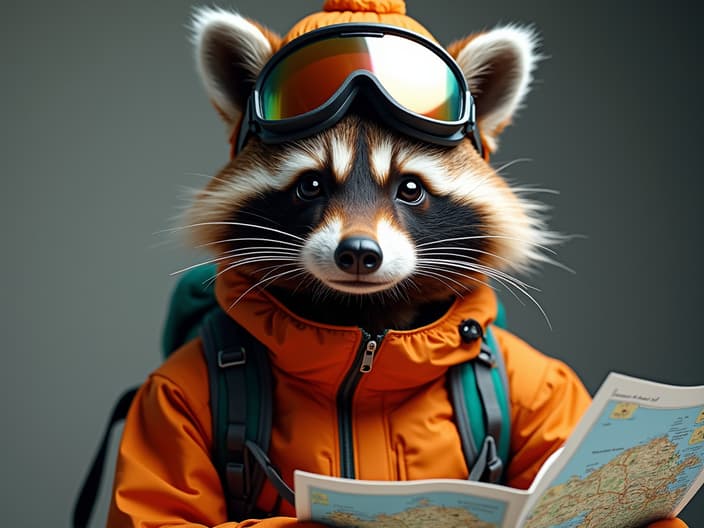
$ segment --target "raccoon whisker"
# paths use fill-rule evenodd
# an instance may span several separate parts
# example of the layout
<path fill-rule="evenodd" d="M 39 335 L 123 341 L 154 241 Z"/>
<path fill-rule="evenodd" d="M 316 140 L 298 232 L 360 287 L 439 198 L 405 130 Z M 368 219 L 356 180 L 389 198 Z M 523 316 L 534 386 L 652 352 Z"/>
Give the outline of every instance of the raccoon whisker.
<path fill-rule="evenodd" d="M 519 297 L 513 290 L 512 287 L 530 298 L 537 305 L 537 301 L 528 294 L 527 290 L 531 289 L 537 291 L 541 290 L 524 282 L 508 274 L 487 266 L 470 264 L 462 269 L 481 273 L 494 280 L 503 286 L 522 304 L 524 304 Z M 459 273 L 449 268 L 448 272 L 457 274 Z M 445 263 L 445 265 L 451 265 L 451 263 Z"/>
<path fill-rule="evenodd" d="M 185 172 L 184 175 L 187 176 L 191 176 L 198 177 L 219 182 L 226 184 L 230 183 L 226 180 L 217 176 L 213 176 L 205 173 L 189 172 Z"/>
<path fill-rule="evenodd" d="M 519 158 L 515 159 L 505 163 L 497 168 L 493 169 L 497 174 L 501 174 L 501 170 L 502 171 L 518 163 L 526 162 L 530 162 L 534 161 L 530 158 Z"/>
<path fill-rule="evenodd" d="M 525 304 L 513 289 L 511 286 L 513 285 L 510 281 L 502 278 L 494 276 L 490 273 L 486 271 L 481 273 L 483 273 L 489 278 L 494 280 L 506 289 L 521 305 L 525 305 Z M 449 269 L 446 273 L 451 273 L 470 279 L 474 278 L 459 271 Z M 498 289 L 494 287 L 489 283 L 486 284 L 492 288 L 495 292 L 500 293 Z"/>
<path fill-rule="evenodd" d="M 231 260 L 233 258 L 230 256 L 223 256 L 215 258 L 206 260 L 177 270 L 170 273 L 169 276 L 175 276 L 187 272 L 196 268 L 205 266 L 219 262 L 227 260 Z"/>
<path fill-rule="evenodd" d="M 429 269 L 453 274 L 480 284 L 489 286 L 490 288 L 495 289 L 488 281 L 482 279 L 482 278 L 471 275 L 466 274 L 461 271 L 453 269 L 448 269 L 442 265 L 434 264 L 423 264 L 422 269 Z M 464 271 L 473 271 L 470 269 L 464 268 Z M 485 275 L 486 274 L 476 271 L 481 275 Z"/>
<path fill-rule="evenodd" d="M 437 265 L 442 265 L 450 267 L 459 268 L 489 275 L 497 280 L 502 279 L 509 281 L 514 284 L 519 285 L 527 289 L 539 290 L 536 288 L 507 273 L 485 265 L 464 261 L 458 261 L 446 259 L 430 259 L 423 258 L 422 263 L 428 262 Z"/>
<path fill-rule="evenodd" d="M 273 232 L 281 234 L 302 242 L 306 242 L 303 238 L 288 232 L 275 228 L 242 222 L 226 221 L 213 221 L 211 222 L 205 222 L 190 224 L 164 230 L 161 232 L 172 232 L 201 227 L 222 225 L 229 226 L 249 227 Z"/>
<path fill-rule="evenodd" d="M 250 247 L 244 247 L 228 250 L 222 253 L 222 255 L 228 255 L 234 257 L 238 257 L 250 255 L 264 254 L 279 255 L 284 255 L 295 256 L 300 255 L 300 250 L 288 248 L 282 248 L 262 246 L 254 246 Z"/>
<path fill-rule="evenodd" d="M 300 263 L 299 258 L 284 255 L 280 256 L 272 255 L 264 254 L 266 255 L 260 255 L 252 256 L 236 260 L 231 267 L 231 269 L 237 267 L 244 265 L 260 263 L 261 262 L 265 263 L 268 262 L 291 262 Z"/>
<path fill-rule="evenodd" d="M 462 298 L 464 294 L 456 289 L 453 285 L 447 282 L 448 278 L 441 274 L 428 271 L 423 272 L 418 275 L 429 277 L 436 280 L 442 284 L 448 289 L 452 291 L 458 298 Z M 452 279 L 448 279 L 452 282 L 462 287 L 465 292 L 469 292 L 471 289 L 467 286 L 458 281 Z"/>
<path fill-rule="evenodd" d="M 296 256 L 286 255 L 280 255 L 260 254 L 247 257 L 241 259 L 237 259 L 237 263 L 248 264 L 263 262 L 293 262 L 300 263 L 300 259 Z"/>
<path fill-rule="evenodd" d="M 206 243 L 196 246 L 198 248 L 204 248 L 216 245 L 239 242 L 250 242 L 254 241 L 261 242 L 270 242 L 277 245 L 281 244 L 289 246 L 296 248 L 301 248 L 304 246 L 297 242 L 281 241 L 281 240 L 256 237 L 242 237 L 240 238 L 233 238 L 223 239 Z"/>
<path fill-rule="evenodd" d="M 283 260 L 284 256 L 295 262 L 297 259 L 298 252 L 293 252 L 289 253 L 283 250 L 279 250 L 275 248 L 262 248 L 268 251 L 255 251 L 243 252 L 239 254 L 229 254 L 194 264 L 170 273 L 170 276 L 178 275 L 196 268 L 224 261 L 245 256 L 251 256 L 247 259 L 238 260 L 238 262 L 248 261 L 256 255 L 258 259 L 265 261 L 268 260 Z"/>
<path fill-rule="evenodd" d="M 266 266 L 258 268 L 257 267 L 257 272 L 268 272 L 263 276 L 266 277 L 269 273 L 271 271 L 275 271 L 280 269 L 283 268 L 289 264 L 278 264 L 276 265 Z"/>
<path fill-rule="evenodd" d="M 258 271 L 262 272 L 266 272 L 265 277 L 269 275 L 272 272 L 282 268 L 286 266 L 286 264 L 277 264 L 279 265 L 265 266 L 267 267 L 258 268 L 257 272 Z M 209 285 L 213 283 L 217 277 L 217 275 L 207 280 L 204 284 Z M 227 271 L 235 268 L 237 266 L 232 266 L 227 269 Z"/>
<path fill-rule="evenodd" d="M 547 314 L 540 303 L 528 292 L 528 289 L 539 290 L 509 275 L 489 267 L 481 266 L 483 269 L 483 273 L 505 286 L 520 301 L 510 287 L 512 286 L 529 299 L 538 309 L 543 316 L 551 332 L 553 328 Z"/>
<path fill-rule="evenodd" d="M 397 303 L 407 300 L 407 297 L 404 295 L 402 290 L 398 286 L 394 286 L 394 287 L 388 290 L 383 292 L 383 296 L 388 298 Z"/>
<path fill-rule="evenodd" d="M 239 214 L 243 215 L 247 215 L 253 217 L 261 219 L 269 223 L 273 223 L 272 219 L 267 215 L 267 211 L 263 210 L 259 213 L 252 210 L 239 210 Z"/>
<path fill-rule="evenodd" d="M 348 303 L 355 298 L 352 294 L 336 291 L 320 280 L 316 280 L 316 286 L 313 295 L 313 300 L 322 303 L 327 301 L 332 298 L 339 299 L 339 303 Z"/>
<path fill-rule="evenodd" d="M 512 293 L 520 303 L 519 298 L 511 288 L 512 286 L 522 292 L 529 290 L 540 292 L 538 288 L 523 282 L 509 275 L 503 274 L 499 274 L 490 268 L 482 267 L 479 271 L 487 275 L 491 279 L 499 283 Z"/>
<path fill-rule="evenodd" d="M 554 266 L 572 274 L 576 274 L 575 270 L 544 254 L 540 254 L 538 258 L 543 262 Z M 426 247 L 445 241 L 468 239 L 472 237 L 463 237 L 456 239 L 445 239 L 438 241 L 434 241 L 418 244 L 416 250 L 419 254 L 429 248 Z M 498 238 L 515 241 L 522 241 L 519 238 L 495 235 L 478 235 L 474 238 Z M 553 255 L 557 254 L 554 250 L 544 245 L 533 243 L 533 246 Z M 495 253 L 487 252 L 485 254 L 496 258 L 502 260 L 510 265 L 514 264 L 509 260 Z M 560 242 L 568 240 L 575 237 L 555 235 L 553 242 Z M 473 251 L 480 252 L 482 251 L 470 248 L 453 247 L 452 249 L 464 251 Z M 476 227 L 483 227 L 481 226 L 473 226 Z M 431 247 L 430 250 L 435 249 Z"/>
<path fill-rule="evenodd" d="M 502 239 L 514 241 L 524 242 L 526 241 L 516 237 L 512 237 L 500 235 L 471 235 L 473 236 L 458 237 L 454 237 L 433 241 L 416 244 L 416 248 L 431 246 L 435 244 L 465 240 L 499 239 Z M 545 246 L 532 242 L 531 245 L 552 254 L 556 254 L 555 251 Z"/>
<path fill-rule="evenodd" d="M 518 240 L 514 237 L 509 237 L 501 235 L 470 235 L 466 236 L 452 237 L 418 243 L 416 246 L 418 248 L 422 248 L 439 244 L 443 243 L 460 241 L 473 240 L 478 240 L 498 238 L 501 239 Z"/>
<path fill-rule="evenodd" d="M 396 292 L 397 298 L 401 299 L 408 303 L 411 301 L 407 288 L 403 287 L 401 283 L 399 283 L 393 288 Z M 418 285 L 414 283 L 414 287 L 418 288 Z"/>
<path fill-rule="evenodd" d="M 457 295 L 463 298 L 463 294 L 458 291 L 445 281 L 449 281 L 459 286 L 467 292 L 471 291 L 470 287 L 463 283 L 447 276 L 448 271 L 438 266 L 424 265 L 419 265 L 416 269 L 417 275 L 422 276 L 428 276 L 436 279 L 450 289 Z M 465 276 L 468 279 L 485 284 L 487 284 L 474 277 L 469 276 Z M 462 273 L 458 272 L 454 272 L 452 273 L 464 276 Z M 435 273 L 439 271 L 443 273 Z"/>
<path fill-rule="evenodd" d="M 519 194 L 525 194 L 542 193 L 546 194 L 559 195 L 560 191 L 553 189 L 546 188 L 518 187 L 512 187 L 511 189 L 514 193 Z"/>
<path fill-rule="evenodd" d="M 263 278 L 259 280 L 238 297 L 229 307 L 228 310 L 233 308 L 236 305 L 247 295 L 254 290 L 266 284 L 269 284 L 274 281 L 288 275 L 295 274 L 305 274 L 306 270 L 303 268 L 293 268 L 293 269 L 276 274 L 272 276 L 269 276 L 269 273 Z"/>
<path fill-rule="evenodd" d="M 564 264 L 563 264 L 556 260 L 542 254 L 542 262 L 552 265 L 567 272 L 571 274 L 576 274 L 577 272 L 572 268 Z"/>
<path fill-rule="evenodd" d="M 417 251 L 417 256 L 419 260 L 441 260 L 451 262 L 459 261 L 462 262 L 478 262 L 478 257 L 464 254 L 445 251 L 426 250 Z M 445 257 L 455 257 L 453 258 L 443 258 Z"/>
<path fill-rule="evenodd" d="M 510 265 L 512 264 L 510 260 L 495 253 L 477 249 L 475 248 L 451 247 L 440 247 L 438 248 L 422 248 L 416 251 L 421 258 L 440 256 L 452 256 L 464 259 L 469 258 L 476 260 L 476 258 L 456 253 L 440 251 L 440 250 L 459 251 L 465 251 L 473 253 L 477 253 L 493 257 Z"/>
<path fill-rule="evenodd" d="M 494 277 L 488 274 L 484 273 L 486 277 L 495 282 L 483 281 L 479 280 L 474 277 L 459 270 L 446 270 L 446 273 L 455 275 L 466 279 L 485 284 L 497 293 L 500 293 L 501 290 L 507 290 L 520 304 L 524 305 L 517 293 L 513 290 L 512 286 L 518 288 L 511 283 L 511 282 L 499 277 Z"/>
<path fill-rule="evenodd" d="M 465 280 L 470 280 L 478 283 L 482 285 L 486 285 L 497 294 L 501 293 L 501 289 L 496 286 L 488 281 L 483 281 L 474 277 L 455 270 L 448 270 L 445 272 L 462 278 Z M 500 285 L 505 287 L 514 297 L 520 301 L 515 292 L 505 285 L 497 281 Z M 468 291 L 472 289 L 465 284 Z M 460 282 L 461 285 L 465 283 Z"/>
<path fill-rule="evenodd" d="M 300 255 L 302 251 L 298 248 L 280 247 L 274 245 L 254 246 L 248 246 L 246 245 L 241 247 L 235 247 L 231 249 L 222 250 L 217 253 L 218 256 L 225 256 L 238 257 L 253 254 L 292 255 Z"/>
<path fill-rule="evenodd" d="M 416 291 L 421 292 L 422 290 L 420 286 L 414 281 L 412 277 L 408 277 L 401 283 L 398 285 L 400 288 L 402 283 L 404 287 L 407 291 L 410 287 L 413 287 Z"/>
<path fill-rule="evenodd" d="M 296 294 L 303 288 L 309 287 L 313 289 L 313 295 L 315 295 L 315 290 L 321 286 L 316 279 L 309 275 L 307 275 L 304 279 L 299 282 L 292 290 L 292 294 Z"/>
<path fill-rule="evenodd" d="M 271 214 L 268 210 L 264 210 L 260 213 L 250 210 L 241 210 L 238 214 L 242 215 L 246 215 L 264 220 L 266 223 L 278 225 L 284 228 L 285 226 L 279 222 L 274 222 L 271 218 Z M 287 232 L 291 236 L 293 236 L 299 240 L 303 242 L 304 239 Z"/>
<path fill-rule="evenodd" d="M 281 264 L 278 266 L 292 265 L 289 263 L 299 263 L 298 258 L 292 258 L 272 257 L 272 258 L 257 256 L 259 257 L 250 257 L 246 259 L 237 260 L 216 273 L 203 283 L 207 285 L 211 284 L 221 275 L 229 271 L 245 265 L 258 263 L 256 262 L 288 261 L 289 264 Z"/>
<path fill-rule="evenodd" d="M 266 249 L 268 250 L 250 251 L 246 251 L 242 250 L 238 253 L 227 254 L 219 259 L 212 260 L 225 260 L 229 259 L 233 261 L 233 264 L 247 264 L 260 262 L 283 261 L 298 262 L 300 261 L 298 252 L 291 253 L 279 251 L 273 249 Z"/>
<path fill-rule="evenodd" d="M 531 301 L 538 309 L 547 323 L 549 329 L 552 331 L 553 329 L 552 325 L 549 318 L 547 314 L 540 303 L 527 291 L 519 285 L 513 283 L 513 286 L 517 289 Z"/>
<path fill-rule="evenodd" d="M 332 290 L 319 280 L 315 280 L 312 285 L 313 289 L 311 293 L 313 301 L 317 302 L 322 303 L 328 298 L 332 295 Z"/>
<path fill-rule="evenodd" d="M 406 290 L 402 288 L 401 284 L 397 283 L 392 288 L 383 291 L 376 294 L 382 301 L 385 299 L 389 299 L 396 303 L 401 302 L 409 302 L 409 298 Z"/>
<path fill-rule="evenodd" d="M 476 183 L 472 189 L 468 191 L 468 194 L 471 195 L 477 191 L 477 189 L 479 189 L 486 183 L 491 181 L 492 177 L 492 175 L 491 174 L 487 174 L 482 178 L 478 181 Z"/>
<path fill-rule="evenodd" d="M 529 288 L 536 289 L 511 276 L 493 269 L 485 266 L 480 267 L 484 269 L 475 269 L 469 264 L 465 269 L 482 273 L 495 280 L 506 287 L 520 302 L 520 300 L 513 291 L 510 286 L 517 289 L 521 293 L 527 297 L 537 307 L 544 318 L 551 331 L 552 326 L 548 316 L 542 306 L 527 290 Z M 476 278 L 451 269 L 445 269 L 431 265 L 431 269 L 441 269 L 446 272 L 461 276 L 467 279 L 482 282 Z M 450 264 L 455 265 L 455 263 L 449 262 L 443 262 L 447 265 Z M 495 290 L 490 284 L 488 285 Z"/>
<path fill-rule="evenodd" d="M 272 263 L 276 261 L 282 261 L 286 263 L 282 264 L 277 264 L 265 267 L 260 269 L 270 269 L 273 267 L 281 267 L 289 265 L 292 263 L 298 263 L 298 259 L 288 258 L 270 258 L 259 256 L 255 257 L 249 257 L 245 259 L 240 259 L 236 260 L 231 264 L 219 271 L 212 277 L 208 280 L 213 281 L 218 277 L 223 274 L 239 267 L 246 265 L 261 263 Z"/>
<path fill-rule="evenodd" d="M 486 273 L 487 276 L 497 282 L 507 290 L 521 305 L 525 306 L 525 304 L 512 287 L 513 286 L 531 300 L 535 304 L 546 319 L 547 322 L 550 329 L 552 329 L 550 322 L 542 308 L 537 301 L 522 288 L 512 283 L 508 280 Z M 477 281 L 487 285 L 488 286 L 497 293 L 500 293 L 498 289 L 487 282 L 479 281 L 476 278 L 456 270 L 444 270 L 445 272 L 460 276 L 466 279 Z"/>

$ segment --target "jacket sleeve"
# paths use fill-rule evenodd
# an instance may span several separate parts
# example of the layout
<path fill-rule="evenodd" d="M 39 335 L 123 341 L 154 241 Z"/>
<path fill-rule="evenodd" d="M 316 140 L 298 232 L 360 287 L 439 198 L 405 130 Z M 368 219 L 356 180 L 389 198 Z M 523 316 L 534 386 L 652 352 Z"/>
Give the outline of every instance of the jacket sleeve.
<path fill-rule="evenodd" d="M 688 528 L 688 525 L 680 519 L 666 519 L 650 524 L 648 528 Z"/>
<path fill-rule="evenodd" d="M 548 457 L 562 446 L 591 402 L 591 398 L 581 382 L 571 369 L 561 362 L 541 355 L 531 349 L 521 361 L 526 363 L 515 365 L 516 358 L 507 363 L 511 393 L 512 432 L 511 445 L 511 459 L 508 469 L 507 479 L 510 486 L 522 489 L 527 489 Z"/>
<path fill-rule="evenodd" d="M 500 331 L 498 337 L 505 353 L 511 393 L 512 421 L 511 461 L 508 468 L 507 485 L 527 490 L 546 459 L 564 444 L 590 404 L 591 398 L 576 374 L 564 363 L 540 354 L 514 336 Z M 681 519 L 665 519 L 647 526 L 651 528 L 688 528 Z"/>
<path fill-rule="evenodd" d="M 260 520 L 248 520 L 238 523 L 226 521 L 226 508 L 218 475 L 210 459 L 210 430 L 207 397 L 200 403 L 195 403 L 171 380 L 160 374 L 153 374 L 139 391 L 128 415 L 119 451 L 112 499 L 107 526 L 111 528 L 155 528 L 159 527 L 218 528 L 234 528 L 254 526 L 261 528 L 285 528 L 321 527 L 314 523 L 299 523 L 294 518 L 276 517 Z"/>

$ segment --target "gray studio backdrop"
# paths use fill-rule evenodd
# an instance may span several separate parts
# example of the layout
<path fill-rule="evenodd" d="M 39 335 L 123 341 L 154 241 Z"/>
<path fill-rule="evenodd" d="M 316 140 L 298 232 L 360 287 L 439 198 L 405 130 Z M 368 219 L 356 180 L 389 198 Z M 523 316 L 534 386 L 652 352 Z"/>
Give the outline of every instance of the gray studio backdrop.
<path fill-rule="evenodd" d="M 4 1 L 1 12 L 0 155 L 3 252 L 0 267 L 2 286 L 2 411 L 0 508 L 3 526 L 67 526 L 72 501 L 116 396 L 123 388 L 140 381 L 160 362 L 159 335 L 168 295 L 175 279 L 169 274 L 199 257 L 159 231 L 171 227 L 189 188 L 200 187 L 228 158 L 224 129 L 206 100 L 195 74 L 186 27 L 191 7 L 187 1 Z M 611 370 L 677 384 L 704 384 L 701 261 L 702 145 L 702 8 L 698 2 L 599 1 L 582 2 L 506 0 L 477 1 L 408 0 L 409 13 L 421 21 L 445 44 L 471 31 L 509 21 L 534 24 L 542 35 L 545 56 L 532 93 L 493 161 L 496 166 L 521 159 L 504 172 L 517 183 L 560 191 L 541 195 L 552 207 L 552 226 L 565 233 L 583 235 L 560 248 L 558 260 L 577 271 L 575 275 L 551 266 L 529 279 L 542 291 L 536 295 L 551 319 L 551 331 L 536 306 L 506 298 L 511 328 L 543 351 L 568 361 L 592 392 Z M 238 0 L 233 7 L 281 32 L 322 5 L 322 0 Z M 692 526 L 704 526 L 704 492 L 682 514 Z M 94 526 L 103 525 L 108 497 L 104 489 Z"/>

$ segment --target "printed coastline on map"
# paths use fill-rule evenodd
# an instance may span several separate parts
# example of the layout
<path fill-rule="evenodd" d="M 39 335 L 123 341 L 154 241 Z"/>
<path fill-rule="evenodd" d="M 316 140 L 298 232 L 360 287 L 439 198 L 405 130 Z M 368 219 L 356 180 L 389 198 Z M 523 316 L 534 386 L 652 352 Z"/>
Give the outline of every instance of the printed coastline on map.
<path fill-rule="evenodd" d="M 562 453 L 545 473 L 528 502 L 526 513 L 527 520 L 520 523 L 527 528 L 596 528 L 606 526 L 642 526 L 653 520 L 676 516 L 704 483 L 704 387 L 673 387 L 611 373 L 599 390 L 592 405 L 565 446 Z"/>
<path fill-rule="evenodd" d="M 331 526 L 367 528 L 418 528 L 428 526 L 479 528 L 590 528 L 638 526 L 655 519 L 676 516 L 704 483 L 704 387 L 674 387 L 612 373 L 601 386 L 591 406 L 562 450 L 550 458 L 528 491 L 482 483 L 446 479 L 403 482 L 359 481 L 327 477 L 296 471 L 295 478 L 297 516 L 301 520 L 315 520 Z"/>
<path fill-rule="evenodd" d="M 296 504 L 297 516 L 299 520 L 314 520 L 330 526 L 365 528 L 424 528 L 430 526 L 441 526 L 445 528 L 502 528 L 508 526 L 515 526 L 529 496 L 529 492 L 490 484 L 444 479 L 435 479 L 419 481 L 390 482 L 341 479 L 295 471 Z"/>

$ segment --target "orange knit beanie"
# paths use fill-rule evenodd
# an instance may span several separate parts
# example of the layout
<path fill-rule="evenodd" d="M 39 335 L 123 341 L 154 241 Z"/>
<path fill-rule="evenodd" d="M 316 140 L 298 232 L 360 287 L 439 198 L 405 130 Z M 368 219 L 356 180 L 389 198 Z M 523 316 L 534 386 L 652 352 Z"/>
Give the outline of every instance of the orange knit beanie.
<path fill-rule="evenodd" d="M 312 14 L 302 19 L 284 36 L 282 44 L 285 44 L 303 34 L 321 27 L 341 23 L 353 22 L 362 23 L 382 23 L 410 30 L 420 34 L 434 41 L 436 40 L 422 25 L 412 18 L 406 15 L 406 8 L 404 0 L 325 0 L 322 12 Z"/>

